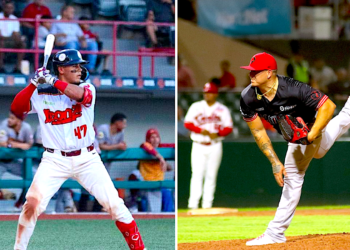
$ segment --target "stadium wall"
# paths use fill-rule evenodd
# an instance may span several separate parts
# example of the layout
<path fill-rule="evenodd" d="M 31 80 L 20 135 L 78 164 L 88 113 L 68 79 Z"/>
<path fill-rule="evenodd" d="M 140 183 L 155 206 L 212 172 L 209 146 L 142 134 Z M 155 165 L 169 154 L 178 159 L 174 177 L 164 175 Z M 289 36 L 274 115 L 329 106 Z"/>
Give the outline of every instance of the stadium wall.
<path fill-rule="evenodd" d="M 277 207 L 280 197 L 282 189 L 277 184 L 272 173 L 271 166 L 266 158 L 260 151 L 255 142 L 226 142 L 223 146 L 223 159 L 219 172 L 217 182 L 217 188 L 214 203 L 214 207 L 263 207 L 268 206 Z M 337 205 L 350 204 L 350 189 L 349 185 L 350 173 L 350 165 L 349 148 L 350 142 L 344 141 L 340 141 L 335 143 L 331 149 L 324 158 L 318 160 L 314 159 L 311 163 L 306 173 L 301 199 L 299 205 L 305 206 L 318 205 Z M 189 188 L 191 173 L 190 158 L 192 142 L 188 141 L 179 141 L 178 144 L 178 208 L 186 208 L 189 195 Z M 274 149 L 283 163 L 287 148 L 287 142 L 273 142 Z"/>
<path fill-rule="evenodd" d="M 247 82 L 247 71 L 238 68 L 243 65 L 248 65 L 252 56 L 257 53 L 265 51 L 261 49 L 230 38 L 222 36 L 204 29 L 200 28 L 194 24 L 178 18 L 178 28 L 181 32 L 181 34 L 178 38 L 178 53 L 183 55 L 188 65 L 193 71 L 195 75 L 197 86 L 203 86 L 211 77 L 221 77 L 220 66 L 220 62 L 223 60 L 229 60 L 231 64 L 230 70 L 236 77 L 237 87 L 243 87 Z M 287 60 L 274 54 L 279 68 L 284 70 L 279 73 L 283 74 L 288 62 Z"/>

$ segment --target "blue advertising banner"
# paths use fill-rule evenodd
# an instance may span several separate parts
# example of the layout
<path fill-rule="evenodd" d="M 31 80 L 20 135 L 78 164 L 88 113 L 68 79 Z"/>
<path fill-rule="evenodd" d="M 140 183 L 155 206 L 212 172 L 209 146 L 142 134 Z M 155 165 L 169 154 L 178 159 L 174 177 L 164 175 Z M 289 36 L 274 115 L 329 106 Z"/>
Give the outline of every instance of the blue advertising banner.
<path fill-rule="evenodd" d="M 221 34 L 229 36 L 242 36 L 251 35 L 274 34 L 287 34 L 291 33 L 291 22 L 292 8 L 290 0 L 197 0 L 197 11 L 198 25 L 202 27 Z"/>

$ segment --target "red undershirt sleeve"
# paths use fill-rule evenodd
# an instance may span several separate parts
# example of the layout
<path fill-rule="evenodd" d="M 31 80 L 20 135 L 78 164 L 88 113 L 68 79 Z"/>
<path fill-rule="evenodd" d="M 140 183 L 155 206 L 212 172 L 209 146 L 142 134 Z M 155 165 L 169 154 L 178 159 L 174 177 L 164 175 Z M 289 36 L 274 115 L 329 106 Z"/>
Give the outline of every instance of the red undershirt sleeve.
<path fill-rule="evenodd" d="M 29 85 L 18 93 L 15 97 L 11 105 L 11 112 L 19 118 L 21 119 L 31 110 L 30 101 L 31 97 L 36 89 L 36 86 L 32 85 L 34 84 L 29 84 Z"/>
<path fill-rule="evenodd" d="M 225 136 L 229 135 L 232 131 L 233 129 L 230 127 L 226 127 L 224 128 L 218 132 L 218 135 L 221 136 Z"/>
<path fill-rule="evenodd" d="M 187 127 L 187 129 L 196 133 L 201 133 L 202 129 L 201 128 L 194 125 L 193 123 L 189 122 L 185 122 L 184 125 L 186 129 Z"/>

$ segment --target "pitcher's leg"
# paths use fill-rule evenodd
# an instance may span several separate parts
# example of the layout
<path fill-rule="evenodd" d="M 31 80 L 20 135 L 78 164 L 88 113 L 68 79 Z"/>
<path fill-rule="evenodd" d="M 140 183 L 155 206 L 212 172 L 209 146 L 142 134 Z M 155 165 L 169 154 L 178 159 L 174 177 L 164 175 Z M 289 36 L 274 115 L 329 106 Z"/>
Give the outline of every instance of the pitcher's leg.
<path fill-rule="evenodd" d="M 202 195 L 203 185 L 203 180 L 205 172 L 205 168 L 207 163 L 205 154 L 202 149 L 203 146 L 199 145 L 201 144 L 194 143 L 192 144 L 191 161 L 191 166 L 192 172 L 190 184 L 190 195 L 188 204 L 188 208 L 198 208 L 199 201 Z"/>
<path fill-rule="evenodd" d="M 49 201 L 66 179 L 65 174 L 59 171 L 54 171 L 58 168 L 51 162 L 43 159 L 43 160 L 35 175 L 32 183 L 30 187 L 26 196 L 27 201 L 25 203 L 19 218 L 15 244 L 14 249 L 17 250 L 23 250 L 27 249 L 28 244 L 35 227 L 38 216 L 45 210 L 47 206 Z"/>
<path fill-rule="evenodd" d="M 285 167 L 287 175 L 284 179 L 284 185 L 281 198 L 274 219 L 269 224 L 266 233 L 272 238 L 280 242 L 285 242 L 286 240 L 284 233 L 289 226 L 291 222 L 300 199 L 305 173 L 315 153 L 318 149 L 321 139 L 320 137 L 314 141 L 314 143 L 307 146 L 289 143 L 285 161 Z"/>
<path fill-rule="evenodd" d="M 211 208 L 214 199 L 214 195 L 216 187 L 216 183 L 218 171 L 221 163 L 222 157 L 222 143 L 217 143 L 212 146 L 212 150 L 209 154 L 208 158 L 203 191 L 202 207 L 205 208 Z"/>
<path fill-rule="evenodd" d="M 334 117 L 327 125 L 322 134 L 322 139 L 320 147 L 318 151 L 315 155 L 314 157 L 318 159 L 322 158 L 329 150 L 332 146 L 336 140 L 349 130 L 350 126 L 350 96 L 348 100 L 342 109 L 337 116 Z"/>

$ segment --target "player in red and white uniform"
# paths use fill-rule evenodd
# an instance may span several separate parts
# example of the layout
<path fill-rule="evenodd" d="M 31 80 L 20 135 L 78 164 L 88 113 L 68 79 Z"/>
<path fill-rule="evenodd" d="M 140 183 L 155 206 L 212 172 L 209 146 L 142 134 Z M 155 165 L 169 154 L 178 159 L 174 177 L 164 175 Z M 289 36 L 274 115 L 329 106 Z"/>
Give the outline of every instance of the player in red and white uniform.
<path fill-rule="evenodd" d="M 232 132 L 233 124 L 229 109 L 222 104 L 216 101 L 218 94 L 218 87 L 213 83 L 206 83 L 203 90 L 204 94 L 204 100 L 193 103 L 189 109 L 185 117 L 184 126 L 191 131 L 191 138 L 193 141 L 191 157 L 192 173 L 190 188 L 190 196 L 188 206 L 189 208 L 194 209 L 198 208 L 199 201 L 202 196 L 202 208 L 211 208 L 214 198 L 214 194 L 216 186 L 216 180 L 219 167 L 221 163 L 222 155 L 222 140 Z"/>
<path fill-rule="evenodd" d="M 90 192 L 111 215 L 117 226 L 122 233 L 131 250 L 145 249 L 137 226 L 132 216 L 117 192 L 98 154 L 94 148 L 95 133 L 93 128 L 96 91 L 94 86 L 84 82 L 88 76 L 88 71 L 81 65 L 89 62 L 82 59 L 81 55 L 77 50 L 69 49 L 58 52 L 54 57 L 53 62 L 54 69 L 58 79 L 50 74 L 45 68 L 38 69 L 28 86 L 17 94 L 11 106 L 11 111 L 18 116 L 29 113 L 38 113 L 42 134 L 42 142 L 45 149 L 41 162 L 26 196 L 27 201 L 24 205 L 19 219 L 14 250 L 26 250 L 38 217 L 46 208 L 51 198 L 68 178 L 72 178 L 78 181 L 86 190 Z M 44 79 L 46 84 L 38 84 L 39 79 Z"/>

